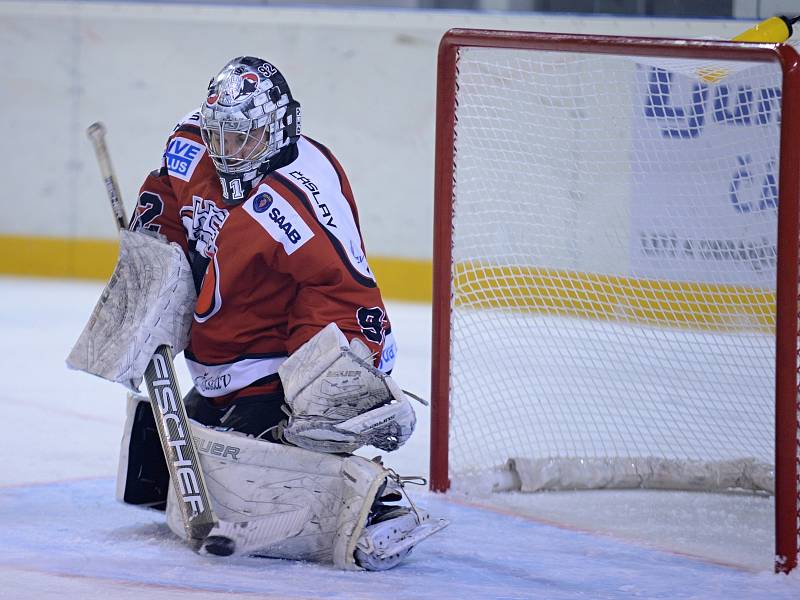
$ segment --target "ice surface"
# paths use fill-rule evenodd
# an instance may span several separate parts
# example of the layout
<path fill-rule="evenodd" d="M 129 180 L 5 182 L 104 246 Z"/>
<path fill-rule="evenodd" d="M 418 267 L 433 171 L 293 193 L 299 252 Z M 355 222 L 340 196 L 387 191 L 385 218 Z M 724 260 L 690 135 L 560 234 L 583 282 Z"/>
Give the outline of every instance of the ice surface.
<path fill-rule="evenodd" d="M 764 526 L 756 497 L 745 503 L 725 502 L 721 509 L 709 509 L 704 494 L 681 495 L 689 501 L 670 502 L 668 493 L 618 495 L 590 492 L 535 495 L 536 501 L 518 495 L 505 498 L 505 511 L 480 508 L 449 497 L 412 490 L 428 510 L 453 522 L 449 528 L 420 545 L 400 568 L 383 573 L 344 573 L 325 565 L 250 558 L 221 559 L 196 555 L 172 537 L 159 514 L 124 506 L 114 501 L 114 481 L 125 398 L 123 388 L 65 368 L 64 360 L 100 293 L 100 284 L 0 278 L 0 376 L 1 465 L 0 473 L 0 598 L 77 598 L 93 600 L 112 598 L 339 598 L 420 599 L 549 598 L 800 598 L 800 575 L 776 576 L 769 572 L 769 555 L 749 571 L 679 554 L 683 552 L 715 558 L 713 548 L 730 547 L 733 556 Z M 388 303 L 401 354 L 395 376 L 404 388 L 428 396 L 430 367 L 430 310 L 428 306 Z M 385 461 L 403 474 L 427 474 L 429 424 L 427 410 L 417 405 L 420 424 L 414 439 Z M 688 548 L 680 543 L 713 521 L 712 540 L 695 539 Z M 181 360 L 177 361 L 183 389 L 188 389 L 188 377 Z M 748 562 L 732 556 L 722 562 Z M 547 520 L 569 525 L 555 528 Z M 656 523 L 653 513 L 665 516 Z"/>

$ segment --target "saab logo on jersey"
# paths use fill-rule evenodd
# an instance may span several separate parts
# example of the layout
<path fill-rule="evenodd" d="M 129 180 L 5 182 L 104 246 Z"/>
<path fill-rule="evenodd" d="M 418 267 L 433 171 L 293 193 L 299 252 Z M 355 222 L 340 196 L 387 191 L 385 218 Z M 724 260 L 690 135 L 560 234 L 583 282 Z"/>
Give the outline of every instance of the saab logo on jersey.
<path fill-rule="evenodd" d="M 272 206 L 273 200 L 272 196 L 269 193 L 263 192 L 254 197 L 253 202 L 253 210 L 258 213 L 263 213 Z"/>
<path fill-rule="evenodd" d="M 277 224 L 278 228 L 282 230 L 291 243 L 295 245 L 301 240 L 301 236 L 299 232 L 292 223 L 292 219 L 281 213 L 279 209 L 276 207 L 270 211 L 268 216 L 273 222 Z"/>
<path fill-rule="evenodd" d="M 169 174 L 187 182 L 191 179 L 193 173 L 199 163 L 202 156 L 206 149 L 204 145 L 182 137 L 175 137 L 170 142 L 165 152 L 164 157 L 165 164 Z"/>
<path fill-rule="evenodd" d="M 302 218 L 288 202 L 279 195 L 266 192 L 260 192 L 253 197 L 252 202 L 246 202 L 243 207 L 275 241 L 280 243 L 289 256 L 315 235 Z"/>

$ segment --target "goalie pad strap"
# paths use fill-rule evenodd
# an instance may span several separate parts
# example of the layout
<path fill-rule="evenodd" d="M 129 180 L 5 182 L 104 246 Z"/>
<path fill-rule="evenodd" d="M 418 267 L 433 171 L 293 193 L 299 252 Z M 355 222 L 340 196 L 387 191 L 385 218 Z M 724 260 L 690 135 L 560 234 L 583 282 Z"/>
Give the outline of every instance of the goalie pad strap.
<path fill-rule="evenodd" d="M 67 366 L 125 385 L 130 391 L 138 391 L 146 368 L 156 349 L 161 345 L 169 345 L 176 354 L 186 347 L 196 296 L 190 267 L 181 247 L 173 243 L 168 244 L 142 232 L 120 231 L 120 255 L 114 271 L 79 338 L 67 359 Z"/>

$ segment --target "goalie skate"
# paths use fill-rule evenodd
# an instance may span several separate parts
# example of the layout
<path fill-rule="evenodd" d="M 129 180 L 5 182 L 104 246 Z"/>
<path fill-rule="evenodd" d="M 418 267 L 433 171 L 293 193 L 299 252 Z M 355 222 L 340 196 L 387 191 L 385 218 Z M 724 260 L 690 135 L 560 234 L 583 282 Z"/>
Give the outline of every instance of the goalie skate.
<path fill-rule="evenodd" d="M 406 557 L 417 544 L 446 527 L 450 523 L 445 519 L 432 520 L 427 512 L 417 509 L 417 512 L 405 507 L 385 507 L 389 510 L 373 517 L 373 522 L 365 528 L 356 546 L 355 557 L 357 564 L 366 570 L 375 571 L 391 569 Z"/>

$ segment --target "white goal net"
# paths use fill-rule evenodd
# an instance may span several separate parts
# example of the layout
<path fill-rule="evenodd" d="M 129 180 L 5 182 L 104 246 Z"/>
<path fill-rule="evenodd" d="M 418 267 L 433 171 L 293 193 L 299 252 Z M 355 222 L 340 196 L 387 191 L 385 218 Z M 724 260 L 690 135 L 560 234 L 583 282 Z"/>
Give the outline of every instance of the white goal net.
<path fill-rule="evenodd" d="M 449 275 L 436 283 L 439 302 L 439 355 L 445 355 L 448 404 L 446 421 L 447 477 L 452 488 L 475 491 L 645 487 L 702 490 L 744 489 L 775 493 L 776 297 L 783 71 L 780 62 L 754 57 L 637 56 L 637 47 L 597 55 L 588 44 L 578 50 L 462 46 L 456 50 L 451 120 L 444 119 L 441 88 L 438 127 L 453 127 L 449 146 L 439 134 L 438 178 L 450 178 L 437 195 L 438 240 L 436 261 L 447 260 Z"/>

